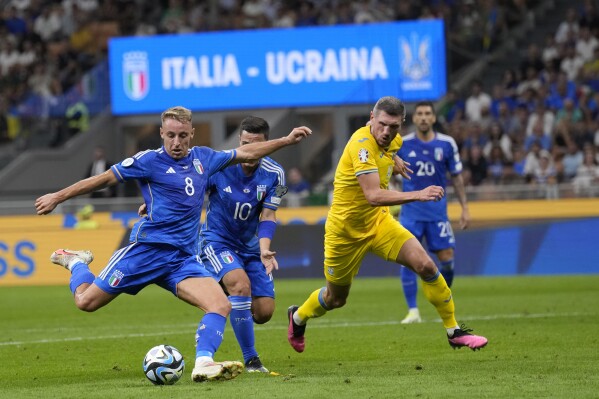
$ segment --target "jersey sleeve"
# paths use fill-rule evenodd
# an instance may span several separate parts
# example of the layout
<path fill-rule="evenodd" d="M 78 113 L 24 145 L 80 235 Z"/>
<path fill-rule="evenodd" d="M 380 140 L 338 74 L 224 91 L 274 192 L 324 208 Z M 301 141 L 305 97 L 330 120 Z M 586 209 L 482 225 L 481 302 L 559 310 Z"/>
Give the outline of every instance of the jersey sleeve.
<path fill-rule="evenodd" d="M 263 203 L 263 207 L 276 211 L 280 205 L 282 198 L 288 191 L 288 187 L 286 186 L 285 175 L 283 168 L 279 165 L 266 158 L 262 162 L 267 166 L 272 163 L 273 172 L 272 170 L 273 180 L 266 197 Z"/>
<path fill-rule="evenodd" d="M 378 173 L 378 169 L 375 158 L 375 145 L 373 138 L 364 137 L 353 139 L 348 144 L 347 150 L 353 166 L 355 176 L 371 173 Z"/>
<path fill-rule="evenodd" d="M 209 176 L 213 176 L 216 172 L 220 171 L 230 165 L 232 161 L 236 156 L 236 150 L 216 151 L 211 149 L 207 147 L 202 147 L 202 150 L 208 158 L 207 167 Z"/>
<path fill-rule="evenodd" d="M 156 157 L 156 152 L 152 150 L 146 150 L 138 153 L 112 166 L 111 169 L 119 181 L 122 182 L 135 179 L 144 179 L 150 177 L 152 161 Z"/>
<path fill-rule="evenodd" d="M 448 165 L 447 165 L 449 172 L 453 175 L 461 174 L 463 167 L 459 154 L 459 150 L 455 140 L 451 139 L 448 141 L 451 152 L 447 160 Z"/>

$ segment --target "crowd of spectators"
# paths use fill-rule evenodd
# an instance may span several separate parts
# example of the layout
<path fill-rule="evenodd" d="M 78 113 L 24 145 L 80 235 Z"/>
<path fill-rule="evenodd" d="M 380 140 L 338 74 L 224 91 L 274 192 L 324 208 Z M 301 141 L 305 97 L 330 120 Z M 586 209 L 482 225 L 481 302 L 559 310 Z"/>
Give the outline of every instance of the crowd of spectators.
<path fill-rule="evenodd" d="M 450 92 L 439 112 L 440 129 L 456 138 L 465 168 L 466 183 L 471 186 L 521 183 L 539 186 L 541 194 L 551 199 L 557 197 L 557 183 L 570 182 L 577 195 L 593 194 L 599 184 L 599 16 L 595 2 L 585 0 L 583 8 L 569 8 L 564 20 L 553 34 L 549 35 L 542 49 L 534 43 L 530 44 L 522 61 L 512 69 L 506 69 L 500 82 L 491 82 L 490 91 L 486 92 L 480 79 L 473 82 L 468 95 Z"/>
<path fill-rule="evenodd" d="M 531 0 L 371 0 L 367 1 L 349 0 L 167 0 L 159 2 L 147 2 L 139 0 L 0 0 L 2 11 L 0 15 L 0 144 L 14 138 L 19 133 L 19 122 L 10 112 L 32 91 L 50 101 L 78 83 L 85 72 L 106 57 L 107 42 L 110 37 L 223 30 L 346 24 L 436 18 L 445 19 L 450 45 L 476 53 L 492 50 L 512 25 L 530 19 L 530 8 L 538 2 Z M 524 59 L 517 68 L 506 70 L 502 80 L 486 88 L 481 80 L 473 82 L 470 93 L 449 92 L 439 111 L 440 128 L 455 137 L 464 161 L 467 184 L 473 185 L 521 182 L 546 186 L 559 182 L 574 182 L 580 193 L 590 184 L 597 184 L 599 150 L 599 18 L 594 0 L 585 0 L 580 7 L 570 9 L 557 30 L 547 37 L 543 47 L 531 43 Z"/>
<path fill-rule="evenodd" d="M 519 22 L 533 0 L 406 0 L 402 1 L 384 0 L 358 1 L 354 0 L 165 0 L 158 2 L 135 0 L 0 0 L 0 144 L 14 139 L 21 127 L 11 111 L 31 93 L 37 94 L 48 104 L 79 82 L 85 72 L 106 57 L 107 40 L 113 36 L 128 36 L 280 27 L 285 28 L 320 25 L 353 24 L 416 19 L 443 18 L 446 22 L 451 41 L 458 46 L 476 50 L 488 50 L 498 41 L 509 25 Z"/>

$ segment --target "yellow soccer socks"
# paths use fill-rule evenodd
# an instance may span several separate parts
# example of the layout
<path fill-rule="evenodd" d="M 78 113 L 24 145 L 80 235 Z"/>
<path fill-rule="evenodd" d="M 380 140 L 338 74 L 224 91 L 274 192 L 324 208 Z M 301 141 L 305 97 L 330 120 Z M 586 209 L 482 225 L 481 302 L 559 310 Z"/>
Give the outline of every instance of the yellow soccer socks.
<path fill-rule="evenodd" d="M 451 291 L 442 275 L 438 272 L 433 278 L 426 280 L 422 279 L 423 292 L 428 300 L 436 309 L 443 322 L 444 327 L 448 329 L 456 327 L 458 324 L 455 318 L 455 307 Z"/>
<path fill-rule="evenodd" d="M 307 300 L 299 307 L 296 313 L 297 317 L 301 319 L 303 325 L 309 318 L 315 318 L 323 316 L 329 310 L 324 301 L 323 296 L 326 288 L 324 287 L 318 289 L 311 293 Z"/>

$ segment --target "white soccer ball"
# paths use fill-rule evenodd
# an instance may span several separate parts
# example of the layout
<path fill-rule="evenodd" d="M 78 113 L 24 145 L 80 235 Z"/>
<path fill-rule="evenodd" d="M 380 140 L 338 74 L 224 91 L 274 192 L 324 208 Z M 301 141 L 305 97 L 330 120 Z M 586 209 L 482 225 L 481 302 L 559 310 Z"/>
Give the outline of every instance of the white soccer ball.
<path fill-rule="evenodd" d="M 167 345 L 159 345 L 150 349 L 143 360 L 143 370 L 145 375 L 153 384 L 160 385 L 171 385 L 177 382 L 181 377 L 183 373 L 185 365 L 182 354 L 174 347 Z"/>

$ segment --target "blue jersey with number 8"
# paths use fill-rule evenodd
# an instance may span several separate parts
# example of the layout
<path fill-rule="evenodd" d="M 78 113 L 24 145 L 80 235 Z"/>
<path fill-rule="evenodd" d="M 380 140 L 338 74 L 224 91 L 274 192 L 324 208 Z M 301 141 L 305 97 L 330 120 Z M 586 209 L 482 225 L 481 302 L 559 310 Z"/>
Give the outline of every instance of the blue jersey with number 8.
<path fill-rule="evenodd" d="M 236 151 L 216 151 L 206 147 L 192 147 L 186 157 L 176 160 L 169 156 L 163 147 L 159 149 L 143 151 L 111 167 L 119 182 L 134 179 L 138 181 L 147 209 L 147 216 L 143 217 L 134 225 L 130 237 L 131 242 L 170 244 L 191 255 L 197 254 L 197 249 L 201 212 L 209 177 L 229 165 L 236 155 Z"/>

